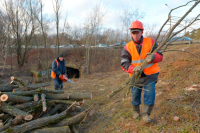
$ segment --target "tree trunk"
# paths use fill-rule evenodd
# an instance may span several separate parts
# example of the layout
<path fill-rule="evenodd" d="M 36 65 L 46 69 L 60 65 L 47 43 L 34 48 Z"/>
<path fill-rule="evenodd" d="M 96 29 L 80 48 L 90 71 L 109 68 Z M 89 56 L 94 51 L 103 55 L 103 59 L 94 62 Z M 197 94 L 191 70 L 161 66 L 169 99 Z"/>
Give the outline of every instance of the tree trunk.
<path fill-rule="evenodd" d="M 1 132 L 11 127 L 15 127 L 14 126 L 19 124 L 22 120 L 23 119 L 23 115 L 18 115 L 20 116 L 16 116 L 15 119 L 12 120 L 6 124 L 2 127 L 0 128 L 0 132 Z"/>
<path fill-rule="evenodd" d="M 44 113 L 45 112 L 47 108 L 46 102 L 45 95 L 44 93 L 41 94 L 41 98 L 43 109 Z"/>
<path fill-rule="evenodd" d="M 8 95 L 6 94 L 4 94 L 0 96 L 0 101 L 4 102 L 8 100 Z"/>
<path fill-rule="evenodd" d="M 87 113 L 87 111 L 85 111 L 77 115 L 70 118 L 67 118 L 57 123 L 56 126 L 60 126 L 58 127 L 63 126 L 67 126 L 74 125 L 79 123 L 86 117 Z"/>
<path fill-rule="evenodd" d="M 34 117 L 30 114 L 28 114 L 28 113 L 21 110 L 15 107 L 9 105 L 5 103 L 2 103 L 1 107 L 0 105 L 0 110 L 2 110 L 2 111 L 7 113 L 13 116 L 18 116 L 23 115 L 24 120 L 28 120 L 27 121 L 32 119 Z"/>
<path fill-rule="evenodd" d="M 63 126 L 61 127 L 54 127 L 48 128 L 38 129 L 31 132 L 29 133 L 71 133 L 71 132 L 68 126 Z"/>
<path fill-rule="evenodd" d="M 8 98 L 7 102 L 13 102 L 24 103 L 33 101 L 33 97 L 26 97 L 22 96 L 12 95 L 8 94 Z"/>
<path fill-rule="evenodd" d="M 26 83 L 21 79 L 17 77 L 11 76 L 11 80 L 13 80 L 19 82 L 22 86 L 26 86 Z"/>
<path fill-rule="evenodd" d="M 92 99 L 92 93 L 68 93 L 69 95 L 69 99 Z"/>
<path fill-rule="evenodd" d="M 33 102 L 29 102 L 21 104 L 14 105 L 13 107 L 15 107 L 19 109 L 25 109 L 36 106 L 41 103 L 38 103 L 38 101 L 31 101 Z"/>
<path fill-rule="evenodd" d="M 64 104 L 57 104 L 56 106 L 42 116 L 41 119 L 43 117 L 47 117 L 52 115 L 56 113 L 63 105 Z"/>
<path fill-rule="evenodd" d="M 27 91 L 23 91 L 9 92 L 4 92 L 3 94 L 20 95 L 18 96 L 31 96 L 35 94 L 43 93 L 52 94 L 61 94 L 65 92 L 62 90 L 57 90 L 43 89 L 36 89 L 34 90 Z"/>
<path fill-rule="evenodd" d="M 11 81 L 10 84 L 14 85 L 18 85 L 19 84 L 15 81 Z"/>
<path fill-rule="evenodd" d="M 34 94 L 34 101 L 38 101 L 39 99 L 39 95 L 38 94 Z"/>
<path fill-rule="evenodd" d="M 12 92 L 13 90 L 14 89 L 19 87 L 19 86 L 8 84 L 9 85 L 2 84 L 4 85 L 0 85 L 0 91 L 3 92 Z"/>
<path fill-rule="evenodd" d="M 10 128 L 10 130 L 16 133 L 26 132 L 27 131 L 35 129 L 40 127 L 45 126 L 48 124 L 56 123 L 58 120 L 62 119 L 67 116 L 67 111 L 74 105 L 72 104 L 68 109 L 64 111 L 59 114 L 56 114 L 52 116 L 41 118 L 25 123 L 21 125 L 16 126 L 12 128 Z"/>
<path fill-rule="evenodd" d="M 27 86 L 24 88 L 19 89 L 18 91 L 27 91 L 34 90 L 38 88 L 49 86 L 51 85 L 51 82 L 46 82 L 48 83 L 43 83 L 31 85 Z"/>
<path fill-rule="evenodd" d="M 66 94 L 47 94 L 46 97 L 48 99 L 50 99 L 55 100 L 53 99 L 58 100 L 65 100 L 69 99 L 69 95 L 65 93 Z"/>
<path fill-rule="evenodd" d="M 70 105 L 75 101 L 65 100 L 49 100 L 49 102 L 60 103 Z M 77 101 L 75 105 L 79 106 L 81 104 L 78 102 Z"/>

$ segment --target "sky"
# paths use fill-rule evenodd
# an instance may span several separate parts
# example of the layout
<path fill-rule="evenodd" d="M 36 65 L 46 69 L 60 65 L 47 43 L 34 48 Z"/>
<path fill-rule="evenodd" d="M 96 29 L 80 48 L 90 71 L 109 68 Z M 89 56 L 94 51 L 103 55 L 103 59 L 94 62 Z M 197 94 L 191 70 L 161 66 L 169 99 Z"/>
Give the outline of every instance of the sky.
<path fill-rule="evenodd" d="M 181 5 L 182 5 L 186 4 L 189 0 L 62 0 L 61 10 L 62 12 L 62 18 L 64 18 L 68 15 L 67 20 L 68 21 L 70 25 L 75 25 L 75 24 L 79 26 L 85 21 L 90 11 L 99 3 L 103 6 L 106 11 L 105 21 L 103 25 L 106 28 L 110 28 L 115 29 L 120 27 L 120 22 L 119 15 L 123 8 L 134 9 L 132 10 L 138 9 L 142 12 L 146 12 L 145 13 L 144 19 L 141 20 L 144 26 L 144 29 L 148 27 L 148 25 L 156 25 L 155 31 L 158 31 L 161 27 L 168 17 L 168 14 L 170 10 Z M 45 6 L 44 7 L 44 14 L 49 15 L 53 17 L 54 13 L 54 11 L 52 3 L 53 0 L 42 0 Z M 175 10 L 172 14 L 172 18 L 176 17 L 180 17 L 184 13 L 195 3 L 193 2 L 187 6 L 178 10 Z M 200 12 L 200 3 L 188 16 L 189 20 L 190 19 L 197 16 Z M 199 28 L 200 24 L 196 24 L 193 28 Z M 66 12 L 70 13 L 66 16 Z M 192 28 L 187 28 L 189 29 L 187 30 L 192 30 Z"/>

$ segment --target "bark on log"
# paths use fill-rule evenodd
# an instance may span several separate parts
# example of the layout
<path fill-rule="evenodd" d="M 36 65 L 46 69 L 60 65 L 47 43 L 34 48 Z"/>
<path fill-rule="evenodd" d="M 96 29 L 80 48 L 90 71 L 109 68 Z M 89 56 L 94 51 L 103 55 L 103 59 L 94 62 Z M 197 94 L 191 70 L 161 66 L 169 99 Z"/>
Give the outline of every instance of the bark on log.
<path fill-rule="evenodd" d="M 38 101 L 39 99 L 39 95 L 38 94 L 34 94 L 34 101 Z"/>
<path fill-rule="evenodd" d="M 0 116 L 1 119 L 4 115 L 4 113 L 1 113 Z"/>
<path fill-rule="evenodd" d="M 21 125 L 19 125 L 9 129 L 9 130 L 13 132 L 18 133 L 29 131 L 34 129 L 39 128 L 47 124 L 51 124 L 56 122 L 61 119 L 62 119 L 67 116 L 67 113 L 69 109 L 74 105 L 72 104 L 68 109 L 64 111 L 59 114 L 54 115 L 52 116 L 41 118 L 25 123 Z"/>
<path fill-rule="evenodd" d="M 92 93 L 68 93 L 69 97 L 69 99 L 92 99 Z"/>
<path fill-rule="evenodd" d="M 4 84 L 4 81 L 0 80 L 0 84 Z"/>
<path fill-rule="evenodd" d="M 68 126 L 63 126 L 61 127 L 54 127 L 48 128 L 38 129 L 31 132 L 29 133 L 71 133 L 71 132 Z"/>
<path fill-rule="evenodd" d="M 56 124 L 56 126 L 68 126 L 77 124 L 81 122 L 86 116 L 88 111 L 87 110 L 77 115 L 70 118 L 68 118 L 64 119 Z"/>
<path fill-rule="evenodd" d="M 0 85 L 0 91 L 3 92 L 12 92 L 13 90 L 14 89 L 19 87 L 19 86 L 8 84 L 9 85 L 2 84 L 4 85 Z"/>
<path fill-rule="evenodd" d="M 14 105 L 14 107 L 18 108 L 19 109 L 25 109 L 36 106 L 41 103 L 38 103 L 38 101 L 31 101 L 33 102 L 29 102 L 21 104 Z"/>
<path fill-rule="evenodd" d="M 15 81 L 13 80 L 9 83 L 13 85 L 17 85 L 19 84 Z"/>
<path fill-rule="evenodd" d="M 23 91 L 9 92 L 2 92 L 2 94 L 9 94 L 13 95 L 26 96 L 31 96 L 35 94 L 43 93 L 48 94 L 61 94 L 65 92 L 62 90 L 57 90 L 43 89 L 34 89 L 36 90 L 27 91 Z"/>
<path fill-rule="evenodd" d="M 21 116 L 17 116 L 12 120 L 6 124 L 2 127 L 0 128 L 0 132 L 1 132 L 11 127 L 15 127 L 14 126 L 19 124 L 22 120 L 23 119 L 23 115 L 19 115 Z"/>
<path fill-rule="evenodd" d="M 9 105 L 5 103 L 2 103 L 1 107 L 0 105 L 0 110 L 2 110 L 2 111 L 7 113 L 13 116 L 16 116 L 23 115 L 24 117 L 23 116 L 24 120 L 28 121 L 31 120 L 32 120 L 33 116 L 30 114 L 15 107 Z"/>
<path fill-rule="evenodd" d="M 0 128 L 3 126 L 3 122 L 4 121 L 0 120 Z"/>
<path fill-rule="evenodd" d="M 4 94 L 0 96 L 0 100 L 3 102 L 7 101 L 8 99 L 8 95 L 6 94 Z"/>
<path fill-rule="evenodd" d="M 12 95 L 8 94 L 8 98 L 7 102 L 13 102 L 24 103 L 33 101 L 33 97 L 26 97 L 22 96 Z"/>
<path fill-rule="evenodd" d="M 64 104 L 57 104 L 56 106 L 42 116 L 41 119 L 43 117 L 47 117 L 52 115 L 56 113 L 63 105 Z"/>
<path fill-rule="evenodd" d="M 50 86 L 51 84 L 51 82 L 46 82 L 48 83 L 44 83 L 29 85 L 27 86 L 22 88 L 16 89 L 17 93 L 19 91 L 29 91 L 37 89 L 43 87 Z"/>
<path fill-rule="evenodd" d="M 72 125 L 72 133 L 79 133 L 75 126 L 76 125 Z"/>
<path fill-rule="evenodd" d="M 47 99 L 58 100 L 65 100 L 69 99 L 69 95 L 65 93 L 66 94 L 47 94 L 46 97 Z"/>
<path fill-rule="evenodd" d="M 47 108 L 45 96 L 44 92 L 43 94 L 42 92 L 41 97 L 43 108 L 44 113 L 45 112 Z"/>
<path fill-rule="evenodd" d="M 21 79 L 17 77 L 11 76 L 11 80 L 13 80 L 19 82 L 22 86 L 26 86 L 26 83 Z"/>
<path fill-rule="evenodd" d="M 63 100 L 48 100 L 49 102 L 60 103 L 70 105 L 75 101 Z M 79 106 L 81 104 L 78 102 L 77 101 L 75 105 Z"/>

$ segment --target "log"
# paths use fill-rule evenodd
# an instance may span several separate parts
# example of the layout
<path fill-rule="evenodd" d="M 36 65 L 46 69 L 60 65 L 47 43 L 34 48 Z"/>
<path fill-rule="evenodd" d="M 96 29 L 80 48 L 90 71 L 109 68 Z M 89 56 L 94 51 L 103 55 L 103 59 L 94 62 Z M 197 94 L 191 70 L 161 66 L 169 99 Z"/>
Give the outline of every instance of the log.
<path fill-rule="evenodd" d="M 48 128 L 38 129 L 31 132 L 29 133 L 71 133 L 71 132 L 68 126 L 63 126 L 61 127 L 54 127 Z"/>
<path fill-rule="evenodd" d="M 22 86 L 26 86 L 26 83 L 21 79 L 17 77 L 11 76 L 11 80 L 13 80 L 19 82 Z"/>
<path fill-rule="evenodd" d="M 75 101 L 63 100 L 47 100 L 50 102 L 56 103 L 60 103 L 70 105 Z M 78 102 L 77 101 L 75 105 L 79 106 L 81 104 Z"/>
<path fill-rule="evenodd" d="M 0 85 L 0 91 L 3 92 L 12 92 L 13 90 L 14 89 L 19 87 L 15 85 L 7 84 L 8 85 L 2 84 L 4 85 Z"/>
<path fill-rule="evenodd" d="M 4 121 L 0 120 L 0 128 L 3 126 L 3 122 Z"/>
<path fill-rule="evenodd" d="M 41 119 L 43 117 L 47 117 L 52 115 L 56 113 L 63 105 L 64 104 L 57 104 L 56 106 L 42 116 Z"/>
<path fill-rule="evenodd" d="M 25 109 L 36 106 L 39 104 L 42 104 L 37 102 L 39 101 L 31 101 L 33 102 L 29 102 L 21 104 L 14 105 L 14 107 L 18 108 L 19 109 Z"/>
<path fill-rule="evenodd" d="M 22 96 L 12 95 L 8 94 L 8 98 L 7 102 L 11 102 L 24 103 L 33 101 L 33 97 L 28 97 Z"/>
<path fill-rule="evenodd" d="M 49 86 L 51 85 L 51 82 L 46 82 L 48 83 L 43 83 L 31 85 L 28 86 L 19 90 L 20 91 L 27 91 L 34 90 L 38 88 Z"/>
<path fill-rule="evenodd" d="M 65 92 L 62 90 L 57 90 L 43 89 L 34 89 L 36 90 L 26 91 L 19 91 L 19 90 L 15 92 L 2 92 L 2 94 L 9 94 L 13 95 L 26 96 L 31 96 L 35 94 L 43 93 L 48 94 L 61 94 Z"/>
<path fill-rule="evenodd" d="M 52 116 L 41 118 L 39 118 L 35 120 L 25 123 L 21 125 L 16 126 L 8 129 L 13 132 L 18 133 L 29 131 L 34 129 L 39 128 L 48 124 L 52 124 L 57 122 L 57 121 L 66 117 L 67 115 L 68 110 L 75 104 L 72 104 L 69 108 L 59 114 L 56 114 Z M 3 133 L 5 133 L 4 131 Z"/>
<path fill-rule="evenodd" d="M 75 126 L 76 125 L 72 125 L 72 132 L 75 133 L 79 133 Z"/>
<path fill-rule="evenodd" d="M 39 99 L 39 95 L 38 94 L 34 94 L 34 101 L 38 101 Z"/>
<path fill-rule="evenodd" d="M 9 83 L 13 85 L 17 85 L 19 84 L 15 81 L 13 80 Z"/>
<path fill-rule="evenodd" d="M 44 113 L 46 111 L 47 107 L 46 103 L 45 94 L 43 92 L 41 95 L 42 104 Z"/>
<path fill-rule="evenodd" d="M 2 111 L 7 113 L 13 116 L 18 116 L 23 115 L 23 119 L 27 121 L 32 120 L 33 116 L 30 114 L 15 107 L 9 105 L 5 103 L 2 103 L 1 107 L 0 105 L 0 110 L 2 110 Z"/>
<path fill-rule="evenodd" d="M 65 100 L 69 99 L 69 95 L 65 93 L 66 94 L 47 94 L 46 97 L 47 99 L 58 100 Z"/>
<path fill-rule="evenodd" d="M 69 99 L 92 99 L 92 93 L 68 93 L 69 97 Z"/>
<path fill-rule="evenodd" d="M 0 116 L 1 119 L 4 115 L 4 113 L 1 113 Z"/>
<path fill-rule="evenodd" d="M 3 102 L 7 101 L 8 99 L 8 95 L 6 94 L 4 94 L 0 96 L 0 100 Z"/>
<path fill-rule="evenodd" d="M 14 126 L 19 124 L 22 120 L 23 119 L 23 115 L 18 115 L 20 116 L 16 116 L 13 120 L 10 121 L 2 127 L 0 128 L 0 132 L 1 132 L 9 128 L 10 127 L 14 127 Z"/>
<path fill-rule="evenodd" d="M 75 125 L 79 123 L 86 117 L 88 110 L 85 111 L 75 116 L 68 118 L 66 118 L 56 124 L 56 126 L 60 126 L 58 127 L 62 126 L 66 126 Z"/>
<path fill-rule="evenodd" d="M 4 81 L 0 80 L 0 84 L 4 84 Z"/>

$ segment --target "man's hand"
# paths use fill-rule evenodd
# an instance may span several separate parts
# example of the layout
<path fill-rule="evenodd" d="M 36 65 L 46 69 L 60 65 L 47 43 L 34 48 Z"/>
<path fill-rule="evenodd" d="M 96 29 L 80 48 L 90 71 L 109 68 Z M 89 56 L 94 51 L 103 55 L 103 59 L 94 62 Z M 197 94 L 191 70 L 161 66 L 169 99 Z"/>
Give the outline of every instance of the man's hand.
<path fill-rule="evenodd" d="M 155 57 L 155 54 L 149 54 L 148 52 L 146 59 L 147 57 L 147 62 L 149 63 L 154 61 Z"/>
<path fill-rule="evenodd" d="M 137 66 L 133 69 L 133 73 L 136 72 L 137 72 L 141 70 L 141 66 Z"/>
<path fill-rule="evenodd" d="M 62 74 L 60 74 L 59 77 L 62 77 Z"/>

